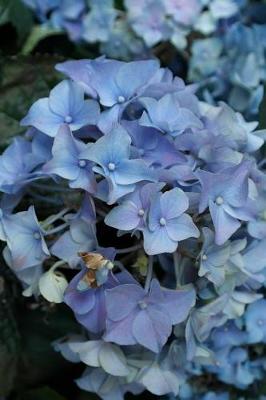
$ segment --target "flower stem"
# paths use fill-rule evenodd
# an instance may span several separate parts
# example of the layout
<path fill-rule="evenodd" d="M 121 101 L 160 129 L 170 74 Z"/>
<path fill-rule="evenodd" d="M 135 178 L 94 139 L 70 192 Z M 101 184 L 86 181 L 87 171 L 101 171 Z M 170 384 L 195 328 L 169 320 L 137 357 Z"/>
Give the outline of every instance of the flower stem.
<path fill-rule="evenodd" d="M 32 186 L 38 189 L 42 190 L 46 190 L 56 192 L 64 192 L 62 193 L 69 192 L 73 192 L 73 190 L 69 188 L 65 187 L 61 187 L 59 186 L 46 184 L 40 183 L 35 183 L 30 186 Z"/>
<path fill-rule="evenodd" d="M 70 209 L 69 208 L 65 208 L 55 215 L 52 215 L 45 220 L 43 221 L 42 225 L 44 228 L 50 225 L 56 221 L 62 218 Z"/>
<path fill-rule="evenodd" d="M 115 261 L 114 262 L 114 266 L 116 266 L 122 271 L 126 271 L 126 269 L 122 263 L 123 262 L 121 262 L 117 260 Z"/>
<path fill-rule="evenodd" d="M 67 264 L 64 260 L 60 260 L 56 262 L 52 265 L 52 266 L 50 270 L 51 271 L 53 271 L 57 268 L 61 267 L 66 264 Z"/>
<path fill-rule="evenodd" d="M 181 283 L 181 273 L 180 262 L 181 258 L 179 253 L 177 251 L 173 253 L 174 268 L 175 272 L 176 282 L 176 286 L 179 287 Z"/>
<path fill-rule="evenodd" d="M 30 195 L 36 199 L 36 200 L 40 200 L 40 201 L 52 204 L 57 206 L 61 206 L 63 205 L 63 201 L 61 199 L 60 201 L 52 198 L 48 198 L 47 196 L 43 196 L 34 192 L 30 190 L 28 192 L 29 196 Z"/>
<path fill-rule="evenodd" d="M 119 254 L 124 254 L 138 250 L 141 248 L 142 248 L 142 243 L 139 243 L 135 245 L 127 248 L 121 249 L 117 249 L 116 253 Z"/>
<path fill-rule="evenodd" d="M 50 230 L 45 232 L 45 236 L 53 235 L 54 234 L 59 232 L 63 230 L 67 227 L 69 226 L 69 222 L 67 222 Z"/>
<path fill-rule="evenodd" d="M 151 279 L 152 281 L 153 271 L 153 256 L 149 256 L 148 266 L 148 270 L 145 283 L 145 287 L 144 288 L 146 293 L 147 293 L 150 287 Z"/>

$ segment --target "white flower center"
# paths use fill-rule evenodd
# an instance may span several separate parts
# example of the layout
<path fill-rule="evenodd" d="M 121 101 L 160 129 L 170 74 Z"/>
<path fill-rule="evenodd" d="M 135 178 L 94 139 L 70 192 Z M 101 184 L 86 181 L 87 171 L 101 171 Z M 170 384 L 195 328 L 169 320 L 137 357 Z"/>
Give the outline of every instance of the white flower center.
<path fill-rule="evenodd" d="M 160 218 L 160 222 L 159 220 L 161 226 L 165 226 L 166 224 L 166 222 L 165 218 L 161 217 L 163 218 Z"/>
<path fill-rule="evenodd" d="M 33 239 L 40 240 L 41 236 L 39 232 L 34 232 L 33 236 L 35 238 Z"/>
<path fill-rule="evenodd" d="M 216 204 L 218 205 L 222 205 L 224 202 L 224 200 L 222 196 L 218 196 L 215 201 Z"/>
<path fill-rule="evenodd" d="M 203 254 L 202 256 L 202 260 L 204 260 L 204 261 L 208 259 L 206 258 L 208 258 L 206 254 Z"/>
<path fill-rule="evenodd" d="M 143 310 L 147 308 L 147 303 L 144 301 L 139 301 L 138 303 L 139 307 Z"/>
<path fill-rule="evenodd" d="M 110 162 L 108 165 L 108 169 L 111 171 L 114 171 L 116 167 L 114 163 Z"/>
<path fill-rule="evenodd" d="M 68 114 L 65 118 L 65 123 L 69 123 L 68 124 L 72 122 L 73 120 L 73 118 L 69 115 Z"/>
<path fill-rule="evenodd" d="M 144 216 L 145 212 L 143 209 L 140 209 L 138 212 L 138 216 L 140 216 L 140 217 Z"/>
<path fill-rule="evenodd" d="M 87 163 L 86 160 L 81 160 L 83 159 L 79 160 L 78 164 L 79 162 L 79 167 L 82 168 L 84 168 L 85 167 Z"/>
<path fill-rule="evenodd" d="M 121 95 L 119 96 L 118 97 L 118 102 L 120 103 L 124 103 L 126 99 L 125 98 L 125 97 Z"/>

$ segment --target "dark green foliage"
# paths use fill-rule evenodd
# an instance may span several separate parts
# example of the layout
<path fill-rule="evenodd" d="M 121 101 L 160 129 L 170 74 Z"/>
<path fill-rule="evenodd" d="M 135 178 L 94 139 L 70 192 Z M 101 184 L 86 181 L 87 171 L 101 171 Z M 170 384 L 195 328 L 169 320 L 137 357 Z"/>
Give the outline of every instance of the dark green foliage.
<path fill-rule="evenodd" d="M 34 101 L 41 97 L 45 97 L 49 92 L 50 88 L 58 81 L 58 75 L 54 69 L 54 64 L 60 59 L 55 57 L 39 56 L 30 56 L 26 57 L 20 56 L 14 56 L 6 58 L 2 57 L 0 60 L 0 83 L 1 87 L 0 106 L 0 145 L 2 149 L 9 143 L 12 137 L 24 131 L 24 128 L 20 127 L 20 121 Z"/>
<path fill-rule="evenodd" d="M 8 22 L 12 24 L 16 30 L 18 35 L 18 41 L 23 42 L 30 32 L 32 28 L 34 20 L 32 12 L 19 0 L 0 0 L 0 24 L 6 23 Z"/>

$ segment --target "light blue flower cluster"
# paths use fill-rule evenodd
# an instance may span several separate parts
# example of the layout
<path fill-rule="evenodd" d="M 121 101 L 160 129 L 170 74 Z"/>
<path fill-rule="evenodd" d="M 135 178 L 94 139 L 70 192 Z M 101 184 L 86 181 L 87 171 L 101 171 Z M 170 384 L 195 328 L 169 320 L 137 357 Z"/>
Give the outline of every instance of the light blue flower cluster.
<path fill-rule="evenodd" d="M 48 97 L 37 100 L 22 121 L 22 125 L 28 127 L 24 136 L 16 137 L 0 158 L 1 221 L 0 237 L 6 244 L 3 254 L 7 263 L 22 282 L 25 296 L 42 296 L 51 303 L 63 302 L 72 309 L 83 333 L 76 336 L 71 335 L 56 342 L 53 346 L 70 361 L 83 363 L 86 368 L 83 375 L 76 382 L 80 388 L 96 393 L 104 400 L 122 400 L 126 392 L 137 394 L 147 390 L 156 395 L 178 395 L 180 399 L 228 400 L 227 389 L 218 393 L 211 392 L 207 384 L 202 386 L 206 377 L 243 389 L 265 376 L 266 360 L 260 349 L 266 341 L 266 301 L 263 297 L 266 274 L 265 247 L 266 243 L 265 200 L 266 185 L 265 164 L 261 150 L 266 132 L 257 130 L 257 123 L 250 123 L 223 102 L 217 107 L 199 101 L 194 92 L 195 88 L 161 67 L 156 60 L 121 62 L 102 57 L 94 60 L 67 61 L 55 67 L 67 77 L 53 89 Z"/>
<path fill-rule="evenodd" d="M 24 3 L 34 11 L 39 21 L 46 27 L 66 31 L 71 40 L 89 43 L 100 43 L 102 47 L 101 52 L 113 57 L 126 58 L 143 53 L 153 46 L 163 41 L 169 40 L 179 48 L 184 48 L 186 44 L 186 37 L 190 32 L 203 7 L 201 0 L 144 0 L 140 1 L 130 0 L 124 0 L 123 9 L 116 9 L 114 0 L 80 0 L 76 1 L 70 0 L 47 0 L 43 1 L 35 0 L 23 0 Z"/>
<path fill-rule="evenodd" d="M 71 40 L 76 42 L 99 43 L 101 54 L 105 54 L 111 57 L 126 59 L 149 53 L 151 48 L 163 42 L 169 42 L 178 49 L 186 49 L 188 42 L 188 37 L 192 31 L 198 31 L 205 35 L 215 32 L 221 22 L 237 16 L 243 5 L 244 0 L 123 0 L 121 10 L 116 7 L 114 0 L 47 0 L 43 1 L 37 0 L 23 0 L 23 2 L 35 12 L 36 16 L 44 27 L 66 31 Z"/>
<path fill-rule="evenodd" d="M 72 41 L 83 43 L 99 43 L 99 52 L 113 58 L 129 60 L 151 56 L 154 50 L 156 55 L 162 47 L 166 49 L 173 46 L 179 51 L 178 61 L 168 60 L 169 64 L 173 61 L 175 69 L 181 63 L 182 54 L 187 61 L 189 81 L 199 84 L 198 93 L 205 101 L 215 104 L 222 100 L 250 119 L 256 117 L 263 95 L 263 86 L 266 74 L 266 37 L 265 5 L 246 0 L 124 0 L 122 9 L 117 9 L 113 0 L 97 1 L 73 0 L 23 0 L 25 4 L 32 8 L 43 27 L 66 31 Z"/>
<path fill-rule="evenodd" d="M 195 40 L 192 45 L 192 56 L 189 63 L 189 79 L 193 82 L 200 82 L 200 88 L 201 96 L 206 100 L 214 102 L 218 100 L 225 100 L 235 109 L 250 117 L 257 114 L 263 95 L 263 83 L 265 82 L 266 62 L 265 54 L 266 44 L 265 40 L 266 28 L 266 24 L 254 24 L 247 26 L 239 21 L 228 28 L 223 32 L 204 39 Z"/>

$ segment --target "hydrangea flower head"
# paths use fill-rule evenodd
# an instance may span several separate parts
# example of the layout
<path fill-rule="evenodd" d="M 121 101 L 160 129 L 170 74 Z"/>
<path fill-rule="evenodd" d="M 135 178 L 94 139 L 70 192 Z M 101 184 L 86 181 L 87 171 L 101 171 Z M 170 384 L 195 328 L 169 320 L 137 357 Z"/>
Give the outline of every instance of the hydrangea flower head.
<path fill-rule="evenodd" d="M 23 123 L 32 126 L 20 137 L 15 139 L 0 157 L 0 183 L 1 195 L 0 238 L 7 243 L 2 255 L 22 284 L 24 296 L 44 297 L 48 302 L 61 303 L 73 311 L 73 320 L 84 335 L 57 341 L 57 348 L 69 361 L 84 363 L 84 374 L 76 380 L 78 386 L 107 400 L 123 400 L 125 393 L 130 392 L 137 395 L 146 390 L 157 396 L 171 396 L 194 400 L 228 398 L 228 385 L 243 389 L 265 376 L 265 360 L 261 352 L 265 339 L 264 319 L 265 307 L 264 291 L 266 274 L 264 222 L 265 166 L 263 151 L 265 132 L 257 131 L 257 122 L 248 122 L 225 103 L 216 106 L 199 100 L 195 93 L 195 86 L 187 85 L 154 60 L 126 62 L 101 57 L 94 60 L 67 61 L 56 67 L 70 79 L 58 84 L 47 97 L 33 104 Z M 159 1 L 156 6 L 160 11 L 168 8 L 169 16 L 152 14 L 148 7 L 154 0 L 145 0 L 143 16 L 140 0 L 126 3 L 132 9 L 130 18 L 144 27 L 145 12 L 150 12 L 149 21 L 163 21 L 174 35 L 170 20 L 184 30 L 191 22 L 193 1 Z M 52 13 L 58 24 L 75 24 L 77 17 L 81 24 L 87 5 L 63 1 Z M 226 16 L 232 13 L 231 1 L 204 2 L 204 12 L 214 12 L 219 29 L 229 22 Z M 100 1 L 90 1 L 90 7 L 100 13 Z M 240 85 L 249 68 L 236 78 Z M 104 4 L 112 14 L 112 0 Z M 219 381 L 217 393 L 210 391 L 209 381 L 214 389 Z M 160 31 L 161 27 L 155 24 L 151 28 Z"/>

